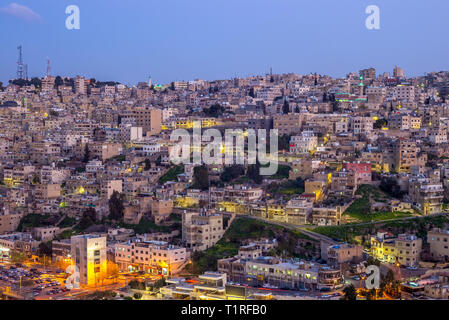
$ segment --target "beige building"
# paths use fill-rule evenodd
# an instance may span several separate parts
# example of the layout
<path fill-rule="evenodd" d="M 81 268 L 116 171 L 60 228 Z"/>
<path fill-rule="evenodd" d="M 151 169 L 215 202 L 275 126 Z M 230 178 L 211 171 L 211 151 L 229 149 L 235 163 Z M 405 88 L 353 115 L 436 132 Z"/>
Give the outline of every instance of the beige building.
<path fill-rule="evenodd" d="M 422 245 L 422 239 L 418 238 L 414 235 L 406 234 L 402 234 L 395 238 L 386 238 L 384 233 L 378 233 L 376 236 L 372 236 L 370 240 L 371 246 L 371 252 L 374 258 L 390 263 L 399 263 L 406 266 L 415 266 L 419 264 Z"/>
<path fill-rule="evenodd" d="M 123 114 L 122 117 L 123 120 L 129 119 L 130 121 L 134 120 L 137 127 L 142 127 L 143 132 L 147 135 L 155 135 L 161 133 L 162 115 L 162 110 L 152 107 L 135 107 Z"/>
<path fill-rule="evenodd" d="M 22 214 L 18 214 L 14 213 L 10 214 L 0 213 L 0 234 L 2 234 L 16 231 L 21 219 L 24 215 Z"/>
<path fill-rule="evenodd" d="M 53 240 L 59 233 L 61 228 L 57 227 L 37 227 L 32 230 L 32 234 L 34 238 L 34 239 L 45 242 Z"/>
<path fill-rule="evenodd" d="M 136 241 L 132 242 L 120 243 L 115 245 L 115 261 L 121 270 L 131 272 L 139 270 L 152 274 L 162 274 L 165 276 L 170 276 L 179 272 L 185 265 L 187 261 L 187 253 L 186 248 L 181 247 L 168 244 L 167 242 L 150 240 L 148 241 Z"/>
<path fill-rule="evenodd" d="M 213 246 L 220 240 L 224 233 L 223 224 L 223 215 L 216 213 L 210 213 L 204 212 L 200 213 L 196 212 L 189 212 L 185 211 L 182 215 L 182 239 L 188 249 L 189 248 L 201 251 L 205 250 Z"/>
<path fill-rule="evenodd" d="M 51 199 L 58 198 L 61 194 L 61 188 L 59 184 L 41 184 L 36 186 L 36 190 L 35 197 L 39 199 Z"/>
<path fill-rule="evenodd" d="M 438 228 L 435 228 L 427 233 L 427 241 L 430 246 L 430 253 L 432 258 L 439 261 L 449 261 L 449 230 L 446 230 Z"/>

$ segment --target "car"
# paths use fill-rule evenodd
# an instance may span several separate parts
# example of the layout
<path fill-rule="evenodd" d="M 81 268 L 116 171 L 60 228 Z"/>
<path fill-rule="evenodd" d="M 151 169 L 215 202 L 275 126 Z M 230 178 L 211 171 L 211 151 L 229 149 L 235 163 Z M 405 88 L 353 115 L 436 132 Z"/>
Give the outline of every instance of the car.
<path fill-rule="evenodd" d="M 407 269 L 410 270 L 416 270 L 419 268 L 415 266 L 408 266 Z"/>
<path fill-rule="evenodd" d="M 359 276 L 353 276 L 352 279 L 358 281 L 361 279 Z"/>

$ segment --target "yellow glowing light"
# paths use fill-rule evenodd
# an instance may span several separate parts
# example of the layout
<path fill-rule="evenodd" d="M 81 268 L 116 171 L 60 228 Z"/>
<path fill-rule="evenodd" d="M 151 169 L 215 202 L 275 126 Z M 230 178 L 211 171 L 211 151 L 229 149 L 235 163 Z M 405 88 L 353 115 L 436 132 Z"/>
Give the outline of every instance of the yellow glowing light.
<path fill-rule="evenodd" d="M 77 190 L 77 192 L 76 190 L 77 194 L 84 194 L 85 192 L 85 191 L 84 187 L 80 186 Z"/>

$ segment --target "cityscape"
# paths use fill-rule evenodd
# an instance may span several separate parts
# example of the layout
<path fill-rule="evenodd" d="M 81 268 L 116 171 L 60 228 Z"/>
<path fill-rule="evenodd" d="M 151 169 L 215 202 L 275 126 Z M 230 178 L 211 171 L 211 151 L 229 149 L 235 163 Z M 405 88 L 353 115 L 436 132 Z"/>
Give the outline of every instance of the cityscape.
<path fill-rule="evenodd" d="M 376 70 L 368 59 L 363 69 L 348 69 L 342 77 L 319 73 L 276 72 L 272 66 L 258 75 L 238 76 L 217 80 L 156 81 L 150 72 L 133 84 L 113 78 L 99 79 L 83 74 L 73 76 L 54 72 L 51 57 L 45 60 L 45 73 L 35 76 L 27 59 L 33 49 L 18 42 L 13 48 L 2 48 L 15 52 L 17 61 L 1 61 L 16 68 L 0 89 L 0 300 L 200 300 L 257 302 L 259 314 L 271 301 L 342 300 L 449 300 L 449 71 L 428 71 L 421 75 L 411 75 L 399 62 L 391 61 L 390 70 Z M 188 314 L 196 314 L 189 304 Z"/>

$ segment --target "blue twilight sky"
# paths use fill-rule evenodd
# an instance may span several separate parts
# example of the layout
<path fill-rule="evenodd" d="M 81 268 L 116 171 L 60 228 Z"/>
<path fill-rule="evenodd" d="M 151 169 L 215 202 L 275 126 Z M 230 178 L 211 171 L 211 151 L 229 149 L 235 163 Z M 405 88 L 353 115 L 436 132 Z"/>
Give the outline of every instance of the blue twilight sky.
<path fill-rule="evenodd" d="M 449 69 L 449 42 L 447 37 L 449 29 L 449 0 L 212 0 L 0 0 L 0 81 L 6 82 L 16 75 L 17 45 L 23 44 L 24 60 L 28 65 L 30 76 L 45 76 L 47 56 L 51 59 L 52 75 L 95 77 L 98 81 L 115 80 L 129 85 L 145 80 L 151 75 L 154 83 L 166 83 L 178 80 L 206 79 L 210 80 L 264 74 L 272 67 L 275 74 L 292 72 L 304 74 L 315 72 L 339 77 L 366 67 L 375 67 L 379 72 L 391 72 L 396 63 L 410 76 Z M 380 7 L 380 30 L 368 30 L 365 26 L 365 8 L 372 4 Z M 67 30 L 65 8 L 73 4 L 80 7 L 80 30 Z"/>

